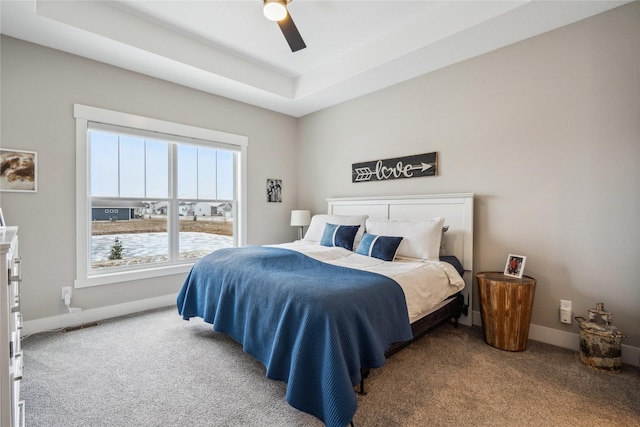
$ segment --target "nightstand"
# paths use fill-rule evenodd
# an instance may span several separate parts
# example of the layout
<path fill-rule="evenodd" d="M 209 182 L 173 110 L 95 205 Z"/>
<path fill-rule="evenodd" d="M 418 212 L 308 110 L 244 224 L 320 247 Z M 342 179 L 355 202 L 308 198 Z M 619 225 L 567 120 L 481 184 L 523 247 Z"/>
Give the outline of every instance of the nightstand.
<path fill-rule="evenodd" d="M 510 351 L 522 351 L 526 349 L 535 290 L 536 280 L 528 276 L 524 276 L 520 279 L 515 277 L 507 276 L 499 272 L 480 272 L 475 275 L 478 283 L 482 321 L 486 343 L 499 349 Z"/>

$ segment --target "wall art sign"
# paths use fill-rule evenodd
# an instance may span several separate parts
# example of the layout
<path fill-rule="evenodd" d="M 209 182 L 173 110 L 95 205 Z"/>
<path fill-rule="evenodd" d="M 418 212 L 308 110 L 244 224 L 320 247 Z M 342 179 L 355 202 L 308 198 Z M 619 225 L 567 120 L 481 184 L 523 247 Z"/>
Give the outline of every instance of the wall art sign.
<path fill-rule="evenodd" d="M 397 179 L 413 178 L 437 175 L 437 152 L 387 159 L 358 163 L 352 164 L 352 182 L 358 182 L 381 181 Z"/>
<path fill-rule="evenodd" d="M 37 192 L 37 152 L 4 148 L 0 149 L 0 191 L 27 192 Z"/>

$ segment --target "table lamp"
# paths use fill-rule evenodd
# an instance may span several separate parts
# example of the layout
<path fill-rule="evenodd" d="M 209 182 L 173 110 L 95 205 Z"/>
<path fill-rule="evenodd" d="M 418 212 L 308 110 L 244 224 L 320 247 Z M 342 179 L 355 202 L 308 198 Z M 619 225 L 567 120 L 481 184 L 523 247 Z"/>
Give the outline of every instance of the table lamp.
<path fill-rule="evenodd" d="M 310 210 L 291 210 L 291 217 L 290 226 L 299 226 L 299 239 L 303 239 L 303 227 L 310 224 Z"/>

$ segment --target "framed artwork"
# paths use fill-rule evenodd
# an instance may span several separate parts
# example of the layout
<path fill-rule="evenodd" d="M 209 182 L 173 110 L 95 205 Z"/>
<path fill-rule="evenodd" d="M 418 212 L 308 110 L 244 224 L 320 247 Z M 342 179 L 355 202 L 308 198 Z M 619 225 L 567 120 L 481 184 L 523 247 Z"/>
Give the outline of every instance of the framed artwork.
<path fill-rule="evenodd" d="M 507 258 L 506 267 L 505 265 L 504 275 L 512 277 L 521 278 L 523 277 L 524 267 L 525 267 L 526 257 L 519 255 L 509 254 Z"/>
<path fill-rule="evenodd" d="M 278 179 L 267 179 L 267 202 L 278 202 L 278 203 L 282 202 L 282 180 Z"/>
<path fill-rule="evenodd" d="M 0 191 L 11 192 L 37 192 L 37 152 L 4 148 L 0 149 Z"/>
<path fill-rule="evenodd" d="M 427 153 L 396 158 L 383 159 L 352 164 L 352 182 L 368 182 L 401 179 L 436 176 L 438 163 L 437 158 L 437 152 Z"/>
<path fill-rule="evenodd" d="M 6 225 L 4 217 L 2 211 L 1 207 L 0 209 L 0 229 L 2 229 L 6 228 Z"/>

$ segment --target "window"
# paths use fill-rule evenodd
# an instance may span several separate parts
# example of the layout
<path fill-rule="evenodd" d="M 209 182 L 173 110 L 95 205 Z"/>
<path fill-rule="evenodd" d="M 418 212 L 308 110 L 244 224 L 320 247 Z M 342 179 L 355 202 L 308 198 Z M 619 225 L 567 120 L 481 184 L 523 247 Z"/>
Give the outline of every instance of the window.
<path fill-rule="evenodd" d="M 243 175 L 246 168 L 247 137 L 84 106 L 75 105 L 77 132 L 77 240 L 78 266 L 76 287 L 81 287 L 186 272 L 195 260 L 219 248 L 238 246 L 245 243 Z"/>

